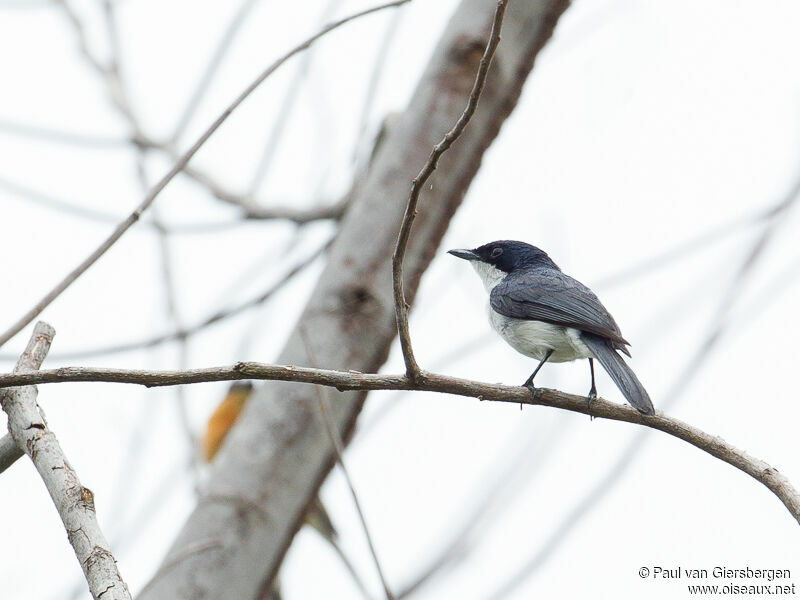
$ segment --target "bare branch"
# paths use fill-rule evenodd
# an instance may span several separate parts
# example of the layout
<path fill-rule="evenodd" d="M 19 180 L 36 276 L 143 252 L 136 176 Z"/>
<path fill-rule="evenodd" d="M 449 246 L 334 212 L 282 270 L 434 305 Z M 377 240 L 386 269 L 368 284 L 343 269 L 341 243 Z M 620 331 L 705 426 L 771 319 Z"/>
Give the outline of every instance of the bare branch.
<path fill-rule="evenodd" d="M 191 159 L 242 102 L 266 79 L 290 58 L 309 47 L 317 40 L 337 28 L 357 18 L 388 8 L 402 5 L 410 0 L 395 0 L 353 14 L 328 25 L 296 46 L 274 62 L 257 77 L 226 109 L 181 157 L 169 171 L 150 191 L 139 205 L 114 231 L 104 242 L 4 333 L 0 337 L 0 347 L 18 333 L 47 307 L 55 299 L 115 244 L 122 235 L 139 220 L 143 212 L 147 210 L 159 194 L 176 175 L 181 172 Z"/>
<path fill-rule="evenodd" d="M 140 220 L 140 226 L 146 228 L 146 233 L 161 232 L 170 235 L 216 233 L 220 231 L 243 226 L 250 221 L 267 220 L 279 220 L 290 221 L 300 225 L 319 220 L 335 220 L 341 217 L 347 207 L 347 198 L 333 204 L 327 204 L 305 208 L 297 208 L 289 206 L 258 206 L 243 208 L 241 218 L 219 221 L 193 222 L 168 225 L 149 219 Z M 57 211 L 69 216 L 101 223 L 119 223 L 123 216 L 81 206 L 78 202 L 60 198 L 12 181 L 0 176 L 0 190 L 5 190 L 15 196 L 26 199 L 47 209 Z M 206 190 L 213 194 L 213 189 Z"/>
<path fill-rule="evenodd" d="M 286 206 L 282 207 L 272 206 L 251 206 L 244 210 L 243 218 L 253 220 L 288 220 L 300 225 L 319 220 L 324 220 L 339 219 L 343 214 L 346 208 L 348 199 L 344 199 L 329 205 L 320 205 L 315 207 L 298 209 Z"/>
<path fill-rule="evenodd" d="M 393 288 L 397 327 L 407 374 L 413 380 L 421 373 L 413 353 L 408 323 L 408 305 L 405 297 L 403 279 L 403 262 L 411 231 L 421 190 L 436 167 L 440 158 L 465 129 L 477 107 L 479 99 L 484 87 L 491 62 L 500 40 L 500 34 L 507 0 L 498 0 L 488 42 L 481 59 L 473 87 L 470 93 L 466 107 L 454 126 L 432 150 L 423 168 L 412 181 L 411 190 L 392 259 Z"/>
<path fill-rule="evenodd" d="M 186 176 L 204 188 L 209 193 L 217 199 L 227 204 L 233 205 L 241 210 L 241 218 L 248 220 L 285 220 L 292 221 L 299 225 L 318 220 L 339 219 L 344 212 L 349 199 L 345 198 L 331 205 L 323 204 L 308 208 L 297 208 L 290 206 L 271 206 L 261 203 L 251 194 L 239 194 L 231 191 L 209 174 L 190 165 L 186 165 L 182 172 Z M 170 145 L 161 143 L 146 137 L 141 137 L 137 143 L 144 147 L 164 153 L 176 160 L 180 157 L 178 151 Z"/>
<path fill-rule="evenodd" d="M 485 383 L 426 372 L 421 372 L 414 381 L 406 375 L 369 374 L 352 371 L 338 371 L 286 365 L 272 365 L 250 362 L 240 362 L 230 366 L 178 371 L 156 371 L 71 367 L 22 373 L 0 375 L 0 387 L 62 382 L 105 382 L 135 384 L 151 387 L 243 379 L 287 381 L 325 385 L 340 390 L 410 390 L 445 393 L 476 398 L 482 400 L 546 406 L 607 419 L 637 424 L 659 430 L 687 442 L 746 473 L 766 486 L 781 500 L 795 519 L 800 523 L 800 496 L 787 479 L 774 468 L 725 442 L 688 424 L 659 412 L 654 416 L 648 417 L 629 407 L 600 399 L 593 401 L 589 412 L 585 397 L 538 387 L 534 398 L 526 388 Z"/>
<path fill-rule="evenodd" d="M 111 56 L 107 65 L 90 52 L 83 24 L 66 0 L 58 0 L 73 28 L 78 39 L 79 49 L 84 58 L 104 80 L 112 103 L 126 120 L 133 131 L 131 142 L 140 149 L 158 150 L 165 153 L 175 161 L 180 161 L 182 156 L 175 146 L 175 142 L 182 134 L 244 18 L 254 5 L 253 0 L 247 0 L 241 7 L 223 38 L 202 79 L 185 110 L 170 141 L 157 141 L 147 135 L 133 110 L 120 74 L 119 63 L 119 42 L 115 30 L 113 5 L 106 0 L 102 4 L 111 47 Z M 186 164 L 181 172 L 207 189 L 213 196 L 222 201 L 240 207 L 244 212 L 243 217 L 250 219 L 283 219 L 295 221 L 300 224 L 319 219 L 336 218 L 341 214 L 341 208 L 333 208 L 331 212 L 321 209 L 312 209 L 308 216 L 301 210 L 278 207 L 262 211 L 252 194 L 244 195 L 231 192 L 207 173 Z"/>
<path fill-rule="evenodd" d="M 10 434 L 5 434 L 0 440 L 0 473 L 4 472 L 7 469 L 25 454 L 19 447 L 13 439 Z"/>
<path fill-rule="evenodd" d="M 84 26 L 77 14 L 67 0 L 56 0 L 74 30 L 78 43 L 79 50 L 86 61 L 97 73 L 105 79 L 111 101 L 128 122 L 133 130 L 134 138 L 138 137 L 141 133 L 140 127 L 132 112 L 128 98 L 123 92 L 117 63 L 114 57 L 106 64 L 90 51 Z M 105 19 L 109 21 L 112 17 L 109 1 L 104 0 L 102 4 Z M 116 42 L 112 38 L 112 54 L 116 53 L 113 46 Z"/>
<path fill-rule="evenodd" d="M 90 52 L 83 24 L 66 0 L 57 0 L 74 29 L 82 56 L 104 80 L 112 103 L 126 120 L 133 131 L 132 137 L 128 141 L 140 149 L 158 150 L 165 153 L 175 161 L 181 161 L 182 155 L 173 144 L 183 132 L 204 93 L 242 21 L 254 4 L 254 0 L 246 0 L 224 36 L 201 81 L 189 102 L 174 133 L 171 141 L 157 141 L 147 135 L 131 107 L 130 100 L 120 75 L 118 37 L 115 33 L 113 6 L 108 0 L 103 2 L 104 19 L 110 34 L 111 56 L 107 65 Z M 344 207 L 338 205 L 311 209 L 308 213 L 302 210 L 278 207 L 261 209 L 253 196 L 233 193 L 205 172 L 185 164 L 182 172 L 208 190 L 213 196 L 222 201 L 240 207 L 244 212 L 243 217 L 249 219 L 278 219 L 291 220 L 300 224 L 320 219 L 339 218 Z M 47 137 L 66 138 L 63 133 L 42 131 Z M 22 130 L 30 136 L 40 131 L 34 127 Z"/>
<path fill-rule="evenodd" d="M 37 389 L 33 385 L 17 389 L 3 390 L 0 394 L 0 403 L 7 414 L 9 431 L 20 449 L 24 449 L 35 465 L 47 488 L 66 529 L 70 543 L 83 570 L 93 598 L 98 599 L 102 596 L 106 600 L 130 600 L 131 596 L 117 568 L 116 562 L 96 519 L 93 493 L 82 485 L 63 452 L 54 433 L 49 429 L 37 404 Z M 23 373 L 38 369 L 47 354 L 55 333 L 54 328 L 40 321 L 36 326 L 26 349 L 18 362 L 15 372 Z"/>
<path fill-rule="evenodd" d="M 326 251 L 332 242 L 328 241 L 308 256 L 300 260 L 285 273 L 282 277 L 256 296 L 231 307 L 218 310 L 199 322 L 193 325 L 146 339 L 108 346 L 82 350 L 54 353 L 53 358 L 72 360 L 100 355 L 107 355 L 154 347 L 168 342 L 177 341 L 196 335 L 212 325 L 224 321 L 262 304 L 268 300 Z M 8 358 L 4 353 L 0 358 Z"/>

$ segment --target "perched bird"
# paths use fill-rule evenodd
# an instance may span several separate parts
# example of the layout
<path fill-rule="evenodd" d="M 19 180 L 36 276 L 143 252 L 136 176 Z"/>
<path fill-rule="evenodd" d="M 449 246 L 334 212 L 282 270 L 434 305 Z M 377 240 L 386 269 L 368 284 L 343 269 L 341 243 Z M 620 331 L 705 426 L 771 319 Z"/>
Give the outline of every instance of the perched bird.
<path fill-rule="evenodd" d="M 523 385 L 534 391 L 533 379 L 545 362 L 564 362 L 588 357 L 591 374 L 591 388 L 588 395 L 589 405 L 597 396 L 594 375 L 594 357 L 603 366 L 630 404 L 643 414 L 654 415 L 654 408 L 646 390 L 618 352 L 631 356 L 626 347 L 630 344 L 622 337 L 619 327 L 597 297 L 589 288 L 562 272 L 543 250 L 523 242 L 503 240 L 492 242 L 471 250 L 459 249 L 449 250 L 450 254 L 469 261 L 482 280 L 490 296 L 489 319 L 492 326 L 508 344 L 520 353 L 541 361 Z"/>

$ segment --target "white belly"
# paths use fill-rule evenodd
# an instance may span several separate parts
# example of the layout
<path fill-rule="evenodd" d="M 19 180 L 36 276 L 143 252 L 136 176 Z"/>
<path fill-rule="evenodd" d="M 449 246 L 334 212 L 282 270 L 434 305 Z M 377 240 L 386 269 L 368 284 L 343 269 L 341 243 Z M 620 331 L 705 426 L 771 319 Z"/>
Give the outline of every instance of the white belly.
<path fill-rule="evenodd" d="M 594 356 L 580 338 L 580 331 L 574 328 L 556 325 L 539 321 L 518 319 L 506 317 L 498 313 L 489 307 L 489 319 L 492 326 L 509 345 L 522 354 L 541 361 L 549 350 L 553 350 L 553 354 L 549 357 L 549 362 L 564 362 Z"/>

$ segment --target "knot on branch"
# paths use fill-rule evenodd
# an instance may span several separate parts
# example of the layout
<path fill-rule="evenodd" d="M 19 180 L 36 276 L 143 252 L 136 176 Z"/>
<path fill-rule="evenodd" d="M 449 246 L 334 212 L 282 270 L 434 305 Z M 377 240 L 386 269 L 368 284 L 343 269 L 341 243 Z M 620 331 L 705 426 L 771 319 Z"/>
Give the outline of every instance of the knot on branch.
<path fill-rule="evenodd" d="M 421 369 L 414 362 L 413 366 L 416 368 L 408 368 L 405 374 L 405 377 L 408 381 L 411 387 L 424 387 L 428 382 L 428 378 L 426 372 Z"/>
<path fill-rule="evenodd" d="M 100 546 L 94 546 L 92 550 L 83 563 L 87 564 L 87 569 L 90 569 L 94 565 L 106 563 L 108 561 L 114 561 L 114 557 L 109 550 Z"/>
<path fill-rule="evenodd" d="M 252 364 L 246 361 L 240 361 L 235 363 L 233 367 L 233 371 L 240 373 L 246 373 L 251 370 Z"/>
<path fill-rule="evenodd" d="M 88 488 L 81 486 L 80 489 L 80 494 L 78 504 L 82 507 L 86 509 L 95 512 L 94 499 L 94 495 L 92 491 Z"/>

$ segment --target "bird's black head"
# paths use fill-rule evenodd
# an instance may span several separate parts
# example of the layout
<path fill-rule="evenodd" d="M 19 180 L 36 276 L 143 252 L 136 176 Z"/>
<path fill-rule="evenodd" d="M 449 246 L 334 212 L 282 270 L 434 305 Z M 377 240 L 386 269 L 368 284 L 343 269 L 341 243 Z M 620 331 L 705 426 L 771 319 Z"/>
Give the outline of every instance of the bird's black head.
<path fill-rule="evenodd" d="M 472 250 L 452 250 L 448 251 L 455 256 L 468 260 L 477 260 L 489 264 L 506 273 L 510 273 L 515 270 L 530 267 L 546 267 L 559 269 L 543 250 L 524 242 L 508 240 L 501 240 L 488 243 Z"/>

